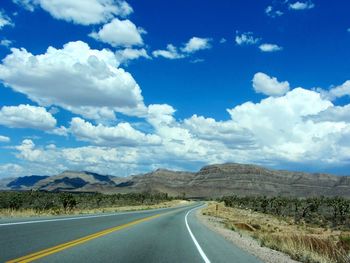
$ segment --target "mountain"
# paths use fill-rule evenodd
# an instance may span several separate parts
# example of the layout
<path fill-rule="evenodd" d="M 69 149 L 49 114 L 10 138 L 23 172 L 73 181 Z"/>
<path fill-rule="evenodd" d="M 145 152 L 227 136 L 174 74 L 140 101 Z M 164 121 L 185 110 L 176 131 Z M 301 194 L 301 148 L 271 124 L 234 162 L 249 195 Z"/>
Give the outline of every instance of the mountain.
<path fill-rule="evenodd" d="M 206 192 L 210 191 L 212 196 L 216 197 L 233 193 L 240 196 L 251 195 L 256 195 L 277 196 L 277 195 L 301 197 L 322 195 L 327 196 L 333 196 L 337 195 L 350 197 L 350 177 L 316 173 L 312 174 L 299 172 L 279 171 L 268 169 L 258 166 L 252 165 L 230 164 L 214 165 L 203 167 L 196 175 L 195 179 L 190 183 L 191 189 L 195 189 L 194 194 L 201 196 L 206 196 Z"/>
<path fill-rule="evenodd" d="M 242 196 L 251 195 L 258 195 L 275 196 L 279 195 L 288 196 L 303 197 L 324 195 L 325 196 L 339 196 L 350 197 L 350 176 L 337 176 L 328 174 L 295 172 L 267 169 L 261 166 L 229 163 L 230 164 L 220 164 L 205 166 L 197 172 L 188 172 L 172 171 L 164 169 L 159 169 L 149 173 L 127 177 L 117 177 L 82 171 L 66 171 L 58 175 L 41 178 L 32 184 L 26 184 L 27 180 L 33 182 L 38 177 L 24 177 L 16 179 L 7 183 L 7 189 L 32 189 L 50 191 L 97 192 L 110 193 L 145 192 L 165 192 L 172 196 L 201 197 L 220 197 L 224 195 L 238 195 Z M 0 187 L 5 184 L 0 182 Z M 21 188 L 16 187 L 22 184 Z"/>
<path fill-rule="evenodd" d="M 8 180 L 3 180 L 1 184 L 0 182 L 0 188 L 6 188 L 16 190 L 25 190 L 30 189 L 37 183 L 41 180 L 42 180 L 49 177 L 50 176 L 44 176 L 32 175 L 30 176 L 21 177 L 15 178 L 5 178 Z"/>
<path fill-rule="evenodd" d="M 113 190 L 118 182 L 125 179 L 106 175 L 102 175 L 95 173 L 84 171 L 66 171 L 62 173 L 54 176 L 48 177 L 40 181 L 33 186 L 33 189 L 37 190 L 52 191 L 71 191 L 94 192 L 108 192 Z"/>
<path fill-rule="evenodd" d="M 350 177 L 316 173 L 312 174 L 308 173 L 283 171 L 273 170 L 254 165 L 230 164 L 222 164 L 205 166 L 199 171 L 195 173 L 169 171 L 167 170 L 157 170 L 151 173 L 139 176 L 134 176 L 127 182 L 129 185 L 125 187 L 131 191 L 139 191 L 144 190 L 166 192 L 174 196 L 181 196 L 184 194 L 188 197 L 220 197 L 224 195 L 237 195 L 241 196 L 252 195 L 258 195 L 275 196 L 279 195 L 301 197 L 325 195 L 323 196 L 341 196 L 350 197 Z"/>

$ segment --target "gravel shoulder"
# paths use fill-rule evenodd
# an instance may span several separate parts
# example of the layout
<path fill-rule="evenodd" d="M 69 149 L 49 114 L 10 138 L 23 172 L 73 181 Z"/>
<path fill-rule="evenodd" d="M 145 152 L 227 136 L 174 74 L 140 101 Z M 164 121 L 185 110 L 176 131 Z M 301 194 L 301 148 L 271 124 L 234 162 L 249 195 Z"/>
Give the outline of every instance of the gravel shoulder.
<path fill-rule="evenodd" d="M 202 214 L 202 209 L 196 210 L 196 216 L 200 222 L 213 231 L 223 236 L 227 240 L 236 246 L 257 257 L 264 262 L 269 263 L 296 263 L 300 262 L 292 259 L 287 255 L 281 252 L 273 250 L 269 248 L 265 247 L 261 247 L 259 242 L 248 235 L 244 233 L 233 231 L 229 229 L 225 228 L 222 219 Z"/>

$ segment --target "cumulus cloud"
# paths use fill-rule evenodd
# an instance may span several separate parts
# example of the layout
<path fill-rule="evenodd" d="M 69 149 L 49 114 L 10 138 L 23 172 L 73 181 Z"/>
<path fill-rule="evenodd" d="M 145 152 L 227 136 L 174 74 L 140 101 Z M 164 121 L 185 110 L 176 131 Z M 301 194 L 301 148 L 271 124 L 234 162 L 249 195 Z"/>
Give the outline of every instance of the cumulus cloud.
<path fill-rule="evenodd" d="M 208 141 L 213 141 L 220 142 L 226 145 L 232 149 L 242 149 L 255 148 L 255 142 L 254 138 L 249 130 L 242 128 L 236 123 L 231 120 L 227 121 L 217 121 L 212 118 L 206 118 L 202 116 L 197 116 L 196 114 L 189 118 L 184 120 L 183 126 L 191 132 L 197 138 L 202 139 Z"/>
<path fill-rule="evenodd" d="M 14 25 L 10 17 L 8 17 L 1 9 L 0 12 L 0 31 L 3 27 L 8 26 L 14 26 Z"/>
<path fill-rule="evenodd" d="M 114 47 L 121 46 L 125 46 L 129 47 L 135 45 L 143 45 L 143 40 L 141 34 L 147 33 L 141 28 L 137 28 L 134 23 L 129 20 L 119 20 L 117 17 L 110 22 L 106 24 L 97 32 L 92 32 L 89 36 L 99 41 L 109 44 Z"/>
<path fill-rule="evenodd" d="M 318 91 L 299 88 L 291 90 L 287 81 L 282 82 L 259 71 L 253 78 L 253 85 L 256 90 L 270 96 L 256 103 L 248 102 L 233 107 L 227 110 L 230 117 L 226 120 L 218 120 L 197 114 L 179 121 L 176 117 L 176 110 L 169 104 L 152 104 L 147 107 L 144 116 L 147 128 L 139 131 L 137 126 L 123 121 L 115 125 L 94 124 L 79 117 L 74 117 L 66 131 L 79 140 L 87 142 L 93 146 L 63 148 L 50 143 L 46 145 L 36 145 L 33 140 L 27 139 L 13 148 L 15 156 L 20 159 L 22 167 L 27 173 L 38 174 L 53 174 L 67 169 L 86 170 L 117 175 L 127 175 L 151 170 L 158 167 L 178 169 L 196 169 L 205 164 L 230 162 L 253 163 L 274 166 L 287 163 L 315 165 L 322 163 L 325 167 L 348 162 L 350 154 L 350 117 L 349 105 L 336 106 Z"/>
<path fill-rule="evenodd" d="M 291 3 L 289 4 L 289 8 L 293 10 L 304 10 L 311 9 L 315 7 L 314 3 L 313 3 L 310 1 L 303 2 L 297 1 L 298 2 Z"/>
<path fill-rule="evenodd" d="M 44 146 L 37 145 L 31 140 L 26 139 L 19 145 L 15 147 L 16 155 L 22 162 L 27 174 L 56 174 L 68 169 L 75 170 L 87 170 L 107 174 L 123 176 L 130 175 L 129 172 L 140 172 L 140 168 L 142 165 L 136 148 L 128 148 L 122 147 L 118 149 L 109 147 L 91 146 L 71 148 L 61 148 L 52 144 Z M 4 174 L 2 170 L 0 170 L 0 174 Z"/>
<path fill-rule="evenodd" d="M 74 117 L 70 124 L 70 132 L 78 139 L 83 141 L 87 141 L 97 145 L 110 146 L 110 145 L 119 146 L 128 146 L 151 145 L 159 145 L 161 141 L 160 137 L 150 134 L 145 134 L 133 128 L 130 124 L 126 122 L 120 123 L 112 127 L 108 127 L 101 124 L 95 126 L 88 122 L 80 118 Z"/>
<path fill-rule="evenodd" d="M 330 107 L 316 115 L 317 116 L 311 116 L 310 119 L 320 122 L 343 122 L 350 123 L 350 104 L 343 106 L 338 106 Z"/>
<path fill-rule="evenodd" d="M 258 43 L 261 39 L 259 38 L 254 37 L 253 32 L 246 32 L 239 34 L 238 30 L 236 33 L 235 41 L 237 45 L 253 45 Z"/>
<path fill-rule="evenodd" d="M 170 44 L 168 44 L 166 49 L 164 50 L 156 50 L 152 52 L 152 55 L 155 57 L 163 57 L 169 59 L 180 59 L 185 57 L 185 55 L 179 53 L 177 49 L 174 45 Z"/>
<path fill-rule="evenodd" d="M 26 139 L 22 141 L 22 144 L 15 147 L 19 152 L 16 156 L 21 159 L 24 159 L 30 161 L 40 161 L 45 162 L 46 159 L 47 161 L 47 158 L 45 158 L 43 151 L 39 149 L 35 149 L 35 145 L 33 141 L 29 139 Z"/>
<path fill-rule="evenodd" d="M 120 16 L 124 17 L 133 12 L 132 7 L 126 2 L 122 0 L 76 0 L 72 1 L 68 0 L 14 0 L 12 1 L 30 11 L 33 11 L 39 6 L 46 11 L 52 16 L 57 19 L 84 25 L 97 24 L 103 23 L 109 21 L 115 16 Z"/>
<path fill-rule="evenodd" d="M 43 130 L 45 131 L 54 129 L 57 122 L 55 118 L 48 112 L 47 112 L 45 108 L 22 104 L 17 106 L 3 106 L 0 110 L 0 124 L 12 128 L 29 128 Z"/>
<path fill-rule="evenodd" d="M 182 49 L 183 52 L 188 53 L 192 53 L 196 52 L 200 50 L 209 49 L 211 48 L 211 43 L 210 45 L 211 40 L 210 38 L 206 38 L 192 37 L 185 45 Z"/>
<path fill-rule="evenodd" d="M 27 95 L 29 99 L 43 106 L 49 106 L 54 105 L 59 106 L 75 113 L 80 114 L 88 118 L 99 119 L 115 119 L 115 111 L 131 115 L 141 116 L 146 112 L 140 88 L 130 73 L 119 67 L 119 62 L 114 53 L 106 49 L 100 50 L 91 49 L 86 43 L 78 41 L 76 42 L 70 42 L 64 45 L 63 49 L 57 49 L 53 47 L 49 47 L 46 53 L 38 55 L 34 55 L 24 49 L 11 49 L 12 53 L 6 56 L 0 65 L 0 78 L 6 86 L 10 87 L 15 91 Z"/>
<path fill-rule="evenodd" d="M 320 88 L 316 89 L 319 92 L 326 98 L 330 100 L 335 100 L 338 98 L 345 96 L 350 96 L 350 80 L 347 80 L 341 85 L 330 88 L 332 89 L 326 90 Z"/>
<path fill-rule="evenodd" d="M 9 142 L 10 142 L 10 138 L 9 137 L 0 135 L 0 142 L 6 142 L 4 143 Z"/>
<path fill-rule="evenodd" d="M 27 171 L 48 171 L 70 169 L 82 169 L 105 173 L 120 175 L 149 171 L 157 167 L 178 168 L 192 167 L 196 169 L 205 164 L 212 163 L 235 162 L 265 164 L 274 166 L 282 163 L 313 164 L 318 167 L 321 162 L 325 167 L 346 162 L 350 155 L 350 124 L 347 117 L 349 106 L 334 106 L 332 102 L 322 97 L 320 93 L 300 88 L 296 88 L 279 97 L 269 97 L 256 103 L 247 102 L 227 110 L 231 118 L 224 121 L 219 121 L 212 118 L 195 115 L 180 121 L 175 118 L 176 111 L 172 106 L 165 104 L 154 104 L 149 106 L 146 120 L 152 127 L 149 134 L 138 131 L 130 125 L 124 123 L 109 127 L 100 124 L 94 125 L 79 118 L 73 119 L 69 130 L 76 138 L 95 144 L 94 146 L 71 148 L 61 148 L 53 145 L 37 146 L 30 140 L 24 140 L 21 145 L 15 147 L 17 157 L 21 159 L 25 165 Z"/>
<path fill-rule="evenodd" d="M 281 51 L 283 48 L 275 44 L 266 43 L 259 45 L 259 49 L 263 52 L 272 52 Z"/>
<path fill-rule="evenodd" d="M 121 63 L 127 63 L 132 60 L 135 60 L 142 57 L 147 59 L 151 59 L 147 52 L 144 48 L 140 49 L 137 49 L 128 48 L 120 50 L 119 50 L 115 53 L 117 58 L 120 62 Z"/>
<path fill-rule="evenodd" d="M 259 144 L 259 149 L 263 149 L 268 158 L 283 159 L 286 161 L 293 161 L 303 163 L 309 161 L 324 161 L 330 163 L 335 162 L 341 162 L 348 158 L 349 149 L 344 149 L 339 141 L 343 133 L 349 130 L 349 124 L 342 122 L 314 122 L 308 118 L 312 116 L 316 116 L 329 108 L 334 107 L 332 103 L 322 98 L 319 93 L 300 88 L 296 88 L 282 97 L 270 97 L 256 104 L 248 102 L 227 111 L 231 114 L 232 119 L 242 127 L 251 131 Z"/>
<path fill-rule="evenodd" d="M 261 93 L 270 96 L 279 96 L 283 95 L 289 91 L 290 87 L 288 82 L 287 81 L 279 82 L 276 77 L 271 77 L 261 72 L 257 72 L 254 76 L 252 81 L 254 89 L 257 93 Z"/>

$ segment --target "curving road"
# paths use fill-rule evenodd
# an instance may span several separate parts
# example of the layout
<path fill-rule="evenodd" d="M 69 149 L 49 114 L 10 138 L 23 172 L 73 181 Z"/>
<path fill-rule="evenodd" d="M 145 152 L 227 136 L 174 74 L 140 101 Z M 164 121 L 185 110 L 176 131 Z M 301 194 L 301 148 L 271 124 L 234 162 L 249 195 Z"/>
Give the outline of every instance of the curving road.
<path fill-rule="evenodd" d="M 259 260 L 236 247 L 198 222 L 194 213 L 202 204 L 195 204 L 189 206 L 154 210 L 85 216 L 65 217 L 53 217 L 42 219 L 18 220 L 0 220 L 0 262 L 124 262 L 248 262 L 260 262 Z"/>

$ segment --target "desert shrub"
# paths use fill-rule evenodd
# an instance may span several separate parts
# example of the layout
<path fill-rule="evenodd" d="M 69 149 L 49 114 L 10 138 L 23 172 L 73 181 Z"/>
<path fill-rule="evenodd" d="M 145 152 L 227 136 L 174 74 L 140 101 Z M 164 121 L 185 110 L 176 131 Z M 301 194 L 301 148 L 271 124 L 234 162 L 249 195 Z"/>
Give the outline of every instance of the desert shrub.
<path fill-rule="evenodd" d="M 55 192 L 31 191 L 0 191 L 0 209 L 9 209 L 13 210 L 32 209 L 38 212 L 47 211 L 52 211 L 55 213 L 59 213 L 59 211 L 69 211 L 75 209 L 90 209 L 112 207 L 129 206 L 145 204 L 150 205 L 170 200 L 172 199 L 165 193 L 147 193 L 149 192 L 141 193 L 113 194 L 109 195 L 100 193 L 77 193 Z"/>
<path fill-rule="evenodd" d="M 232 196 L 226 196 L 219 200 L 224 202 L 225 206 L 248 209 L 255 211 L 282 217 L 290 217 L 294 218 L 295 223 L 306 223 L 313 224 L 324 227 L 329 227 L 346 229 L 350 229 L 350 200 L 339 197 L 327 197 L 297 198 L 279 197 L 281 196 L 273 197 L 260 196 L 250 197 L 239 197 L 234 195 Z"/>
<path fill-rule="evenodd" d="M 350 259 L 348 255 L 346 250 L 339 246 L 339 244 L 328 238 L 321 238 L 313 236 L 307 235 L 297 235 L 275 234 L 260 234 L 256 233 L 256 238 L 260 240 L 262 246 L 266 246 L 276 250 L 278 250 L 288 254 L 294 259 L 302 262 L 313 263 L 348 263 Z"/>

